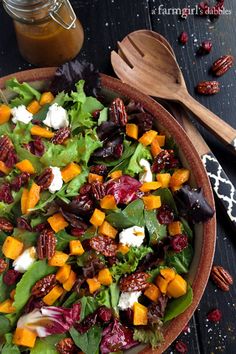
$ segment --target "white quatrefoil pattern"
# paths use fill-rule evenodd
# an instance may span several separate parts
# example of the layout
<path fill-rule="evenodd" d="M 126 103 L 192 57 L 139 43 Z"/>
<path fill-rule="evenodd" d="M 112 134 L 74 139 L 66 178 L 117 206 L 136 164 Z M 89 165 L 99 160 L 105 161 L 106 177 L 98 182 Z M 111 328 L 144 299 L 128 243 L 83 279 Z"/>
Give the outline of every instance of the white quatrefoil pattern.
<path fill-rule="evenodd" d="M 228 215 L 233 222 L 236 222 L 236 191 L 234 186 L 227 176 L 223 169 L 217 160 L 214 155 L 209 153 L 202 156 L 202 161 L 205 167 L 215 193 L 221 201 L 226 206 Z"/>

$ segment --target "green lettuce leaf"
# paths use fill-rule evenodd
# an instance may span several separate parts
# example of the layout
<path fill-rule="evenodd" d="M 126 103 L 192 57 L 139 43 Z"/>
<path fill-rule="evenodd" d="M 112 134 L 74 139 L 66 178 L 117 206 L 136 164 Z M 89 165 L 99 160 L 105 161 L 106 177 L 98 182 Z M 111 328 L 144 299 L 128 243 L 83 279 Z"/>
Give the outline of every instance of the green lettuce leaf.
<path fill-rule="evenodd" d="M 43 167 L 41 163 L 40 162 L 40 158 L 36 156 L 30 152 L 20 145 L 20 142 L 14 144 L 18 158 L 20 159 L 18 160 L 22 160 L 26 159 L 30 161 L 34 167 L 36 171 L 36 173 L 40 173 L 42 171 L 42 167 Z"/>
<path fill-rule="evenodd" d="M 3 278 L 3 274 L 1 274 L 0 277 L 0 302 L 2 302 L 7 299 L 9 292 L 8 286 L 4 283 Z"/>
<path fill-rule="evenodd" d="M 9 135 L 14 145 L 21 145 L 25 143 L 27 143 L 32 140 L 30 129 L 31 129 L 33 125 L 32 123 L 26 124 L 23 123 L 18 121 L 12 133 Z"/>
<path fill-rule="evenodd" d="M 100 291 L 96 298 L 97 302 L 102 306 L 103 305 L 113 309 L 117 312 L 118 312 L 117 307 L 119 300 L 120 291 L 118 286 L 116 281 L 115 283 L 114 281 L 108 288 L 106 287 Z"/>
<path fill-rule="evenodd" d="M 10 135 L 12 132 L 12 130 L 9 122 L 5 123 L 0 125 L 0 136 L 2 136 L 4 134 Z"/>
<path fill-rule="evenodd" d="M 82 161 L 87 165 L 88 162 L 93 152 L 98 148 L 102 146 L 102 142 L 99 140 L 95 129 L 93 130 L 88 130 L 85 132 L 85 136 L 82 138 L 81 139 L 78 150 L 79 150 L 79 154 L 81 158 L 81 162 Z"/>
<path fill-rule="evenodd" d="M 69 331 L 72 338 L 77 346 L 86 354 L 97 354 L 99 350 L 99 346 L 102 336 L 102 328 L 99 326 L 95 325 L 85 333 L 81 335 L 76 329 L 72 327 L 70 331 Z"/>
<path fill-rule="evenodd" d="M 65 230 L 61 230 L 56 234 L 57 242 L 56 249 L 60 251 L 62 251 L 69 246 L 69 243 L 70 241 L 78 239 L 77 237 L 74 237 L 68 234 Z"/>
<path fill-rule="evenodd" d="M 107 121 L 108 119 L 108 108 L 106 107 L 104 107 L 100 112 L 99 118 L 97 123 L 98 125 L 98 126 L 102 124 L 102 123 Z"/>
<path fill-rule="evenodd" d="M 142 158 L 148 160 L 152 159 L 151 153 L 150 153 L 149 149 L 140 143 L 139 143 L 136 148 L 135 152 L 134 153 L 130 159 L 128 166 L 126 169 L 125 173 L 129 174 L 130 176 L 134 176 L 134 175 L 139 173 L 143 170 L 139 163 Z"/>
<path fill-rule="evenodd" d="M 6 88 L 18 94 L 19 95 L 15 98 L 11 100 L 10 105 L 11 107 L 15 107 L 21 105 L 26 105 L 26 106 L 34 99 L 38 100 L 39 101 L 41 96 L 40 92 L 35 89 L 27 83 L 25 82 L 21 83 L 20 84 L 16 78 L 13 78 L 6 81 Z"/>
<path fill-rule="evenodd" d="M 13 203 L 9 204 L 3 203 L 5 202 L 0 202 L 0 216 L 5 216 L 9 217 L 9 214 L 12 214 L 13 209 L 17 204 L 20 200 L 21 199 L 22 191 L 23 189 L 21 188 L 18 192 L 14 192 L 13 190 L 12 194 L 14 201 Z"/>
<path fill-rule="evenodd" d="M 166 225 L 163 225 L 159 223 L 157 218 L 156 215 L 156 211 L 152 210 L 146 210 L 144 211 L 145 221 L 145 225 L 149 233 L 150 243 L 151 245 L 155 244 L 162 239 L 167 236 L 167 229 Z"/>
<path fill-rule="evenodd" d="M 4 315 L 0 315 L 0 336 L 1 336 L 9 332 L 11 328 L 11 326 L 10 322 Z"/>
<path fill-rule="evenodd" d="M 31 349 L 30 354 L 58 354 L 58 352 L 55 347 L 56 344 L 61 340 L 67 337 L 63 334 L 60 335 L 53 335 L 43 338 L 38 338 L 33 349 Z"/>
<path fill-rule="evenodd" d="M 170 321 L 171 320 L 179 315 L 185 311 L 191 304 L 193 300 L 193 291 L 191 287 L 189 286 L 186 294 L 176 299 L 170 300 L 167 305 L 164 318 L 164 322 Z"/>
<path fill-rule="evenodd" d="M 176 269 L 177 273 L 188 273 L 190 265 L 192 261 L 193 255 L 193 247 L 189 244 L 187 248 L 186 248 L 182 251 L 178 253 L 176 253 L 172 251 L 168 251 L 166 255 L 166 263 L 169 267 L 173 267 Z"/>
<path fill-rule="evenodd" d="M 72 197 L 77 195 L 80 188 L 86 181 L 89 173 L 89 170 L 85 167 L 83 165 L 82 170 L 82 172 L 71 181 L 69 183 L 67 186 L 65 193 L 65 196 L 68 197 Z"/>
<path fill-rule="evenodd" d="M 13 235 L 15 237 L 19 240 L 23 242 L 24 243 L 24 247 L 27 248 L 35 245 L 38 237 L 38 233 L 36 232 L 32 232 L 25 230 L 23 230 L 18 228 L 14 228 Z"/>
<path fill-rule="evenodd" d="M 136 327 L 134 330 L 134 332 L 133 339 L 146 344 L 150 345 L 153 349 L 157 347 L 164 341 L 164 338 L 162 333 L 161 328 L 162 323 L 160 321 L 160 323 L 151 327 L 144 328 L 140 328 Z"/>
<path fill-rule="evenodd" d="M 13 344 L 12 341 L 13 335 L 10 333 L 9 333 L 5 335 L 5 337 L 6 343 L 4 345 L 1 350 L 1 354 L 20 354 L 20 350 L 18 346 Z"/>

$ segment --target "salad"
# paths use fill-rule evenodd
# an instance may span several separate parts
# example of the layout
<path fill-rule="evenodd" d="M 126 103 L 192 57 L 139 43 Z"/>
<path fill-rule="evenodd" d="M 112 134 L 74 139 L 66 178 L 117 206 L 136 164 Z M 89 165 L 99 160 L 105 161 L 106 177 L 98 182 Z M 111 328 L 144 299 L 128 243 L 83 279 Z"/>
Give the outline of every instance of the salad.
<path fill-rule="evenodd" d="M 125 101 L 117 96 L 109 103 L 99 90 L 99 75 L 92 65 L 84 62 L 73 61 L 59 68 L 48 90 L 40 92 L 27 83 L 19 83 L 14 77 L 6 82 L 7 89 L 15 93 L 14 97 L 0 105 L 0 336 L 1 353 L 62 354 L 78 353 L 93 354 L 119 353 L 145 342 L 155 348 L 163 341 L 162 326 L 185 310 L 192 303 L 193 293 L 187 277 L 194 251 L 194 239 L 193 224 L 206 221 L 214 214 L 204 197 L 201 189 L 193 189 L 188 185 L 191 172 L 182 166 L 175 141 L 157 129 L 152 116 L 137 102 Z"/>

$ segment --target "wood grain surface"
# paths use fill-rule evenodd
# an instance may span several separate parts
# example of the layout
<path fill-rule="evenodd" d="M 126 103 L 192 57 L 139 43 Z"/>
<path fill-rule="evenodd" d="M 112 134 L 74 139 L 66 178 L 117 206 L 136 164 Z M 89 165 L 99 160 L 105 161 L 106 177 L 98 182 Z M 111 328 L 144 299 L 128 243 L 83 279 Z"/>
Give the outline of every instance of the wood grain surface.
<path fill-rule="evenodd" d="M 168 15 L 160 14 L 158 9 L 161 4 L 163 9 L 183 8 L 188 5 L 192 8 L 199 2 L 194 0 L 185 1 L 180 0 L 74 0 L 71 2 L 85 30 L 85 42 L 80 57 L 92 61 L 102 72 L 113 75 L 110 63 L 110 50 L 116 49 L 116 42 L 134 30 L 146 28 L 154 30 L 165 36 L 174 48 L 177 59 L 182 70 L 189 90 L 195 98 L 235 128 L 236 124 L 235 112 L 236 108 L 235 98 L 236 92 L 236 67 L 219 79 L 221 86 L 221 91 L 218 95 L 211 97 L 203 97 L 195 94 L 194 88 L 199 81 L 213 79 L 208 70 L 212 64 L 220 55 L 233 54 L 236 58 L 236 0 L 225 0 L 225 8 L 230 11 L 231 15 L 222 15 L 218 20 L 211 22 L 208 18 L 196 16 L 189 16 L 186 20 L 180 19 L 178 15 Z M 187 343 L 190 353 L 196 354 L 223 353 L 232 354 L 236 353 L 236 311 L 235 307 L 236 291 L 236 284 L 228 294 L 216 289 L 210 281 L 199 307 L 190 323 L 190 333 L 181 335 L 180 339 Z M 0 6 L 0 76 L 32 67 L 21 58 L 16 48 L 16 41 L 11 20 Z M 217 236 L 217 245 L 215 259 L 215 264 L 220 264 L 230 271 L 236 280 L 236 231 L 232 229 L 219 206 L 217 206 L 218 229 Z M 201 127 L 196 124 L 210 147 L 222 165 L 232 182 L 236 185 L 236 158 L 226 151 L 219 142 Z M 199 57 L 196 53 L 201 41 L 211 38 L 213 45 L 213 51 L 208 55 Z M 207 312 L 214 308 L 220 308 L 224 314 L 221 322 L 217 324 L 209 323 L 206 319 Z M 187 31 L 189 35 L 189 41 L 186 46 L 181 46 L 178 42 L 178 36 L 183 31 Z M 173 345 L 166 353 L 172 353 L 176 352 Z"/>

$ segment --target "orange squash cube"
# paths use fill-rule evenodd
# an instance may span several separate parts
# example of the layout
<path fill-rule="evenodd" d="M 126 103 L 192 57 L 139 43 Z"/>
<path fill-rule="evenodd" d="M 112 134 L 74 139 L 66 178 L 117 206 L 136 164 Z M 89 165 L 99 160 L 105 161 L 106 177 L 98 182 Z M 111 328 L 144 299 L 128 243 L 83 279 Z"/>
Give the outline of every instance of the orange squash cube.
<path fill-rule="evenodd" d="M 28 192 L 27 188 L 23 188 L 23 190 L 21 198 L 21 210 L 22 214 L 26 214 L 27 212 L 27 206 L 28 196 Z"/>
<path fill-rule="evenodd" d="M 148 321 L 148 308 L 145 306 L 137 302 L 135 302 L 133 306 L 133 324 L 136 325 L 147 325 Z"/>
<path fill-rule="evenodd" d="M 60 267 L 64 266 L 67 261 L 69 257 L 69 255 L 61 251 L 55 251 L 55 253 L 52 258 L 48 260 L 48 264 L 51 266 L 55 266 Z"/>
<path fill-rule="evenodd" d="M 88 177 L 88 181 L 89 183 L 96 182 L 101 182 L 102 184 L 103 180 L 103 176 L 97 174 L 91 173 L 89 173 Z"/>
<path fill-rule="evenodd" d="M 83 247 L 80 241 L 78 240 L 73 240 L 69 242 L 70 246 L 70 254 L 73 255 L 80 256 L 85 252 Z"/>
<path fill-rule="evenodd" d="M 61 171 L 62 178 L 65 183 L 67 183 L 73 179 L 78 175 L 81 173 L 81 167 L 77 164 L 73 162 L 71 162 L 64 168 Z"/>
<path fill-rule="evenodd" d="M 100 270 L 98 274 L 98 281 L 103 285 L 108 286 L 112 284 L 112 276 L 108 268 L 103 268 L 105 269 Z"/>
<path fill-rule="evenodd" d="M 107 195 L 103 197 L 100 202 L 100 205 L 102 209 L 116 209 L 117 207 L 115 199 L 113 195 Z"/>
<path fill-rule="evenodd" d="M 106 221 L 104 221 L 102 225 L 98 228 L 98 233 L 102 233 L 101 234 L 109 237 L 114 239 L 116 236 L 118 232 L 118 230 L 114 228 L 111 224 Z"/>
<path fill-rule="evenodd" d="M 138 126 L 135 124 L 128 123 L 127 125 L 126 123 L 126 135 L 132 138 L 137 140 L 138 138 Z"/>
<path fill-rule="evenodd" d="M 42 298 L 44 299 L 42 299 L 45 304 L 49 306 L 53 305 L 56 301 L 62 295 L 64 291 L 63 288 L 57 285 L 47 294 L 47 295 Z"/>
<path fill-rule="evenodd" d="M 160 196 L 157 196 L 151 195 L 149 196 L 143 196 L 142 199 L 144 203 L 145 209 L 150 210 L 157 209 L 155 208 L 160 208 L 161 204 L 161 200 Z"/>
<path fill-rule="evenodd" d="M 157 182 L 153 181 L 155 182 L 147 182 L 143 183 L 143 184 L 140 188 L 141 191 L 144 192 L 148 192 L 152 190 L 155 190 L 161 187 L 161 183 L 159 182 Z"/>
<path fill-rule="evenodd" d="M 99 210 L 100 209 L 95 209 L 90 219 L 90 223 L 96 227 L 97 227 L 101 226 L 104 221 L 105 217 L 105 213 Z"/>
<path fill-rule="evenodd" d="M 156 282 L 156 284 L 160 290 L 162 292 L 160 293 L 166 294 L 168 285 L 169 282 L 160 275 L 158 275 L 155 282 Z"/>
<path fill-rule="evenodd" d="M 129 246 L 125 245 L 121 243 L 118 245 L 117 252 L 123 253 L 122 254 L 124 255 L 128 253 L 130 249 Z"/>
<path fill-rule="evenodd" d="M 161 293 L 158 287 L 155 285 L 151 283 L 146 290 L 145 289 L 144 295 L 150 299 L 152 301 L 157 302 L 158 298 L 160 297 Z"/>
<path fill-rule="evenodd" d="M 34 115 L 34 114 L 38 113 L 41 107 L 38 101 L 37 100 L 33 100 L 33 101 L 29 103 L 27 107 L 26 107 L 29 112 Z"/>
<path fill-rule="evenodd" d="M 156 175 L 157 182 L 158 180 L 161 184 L 161 187 L 164 188 L 168 188 L 169 186 L 170 181 L 171 177 L 172 176 L 168 173 L 161 173 L 159 174 Z"/>
<path fill-rule="evenodd" d="M 96 291 L 101 287 L 101 283 L 99 282 L 97 278 L 93 277 L 95 278 L 89 278 L 86 280 L 88 284 L 90 293 L 92 294 Z"/>
<path fill-rule="evenodd" d="M 62 214 L 60 213 L 56 213 L 47 219 L 47 220 L 51 227 L 56 233 L 60 231 L 65 229 L 69 224 L 64 218 Z"/>
<path fill-rule="evenodd" d="M 158 141 L 160 147 L 163 147 L 165 144 L 165 137 L 166 139 L 165 135 L 157 135 L 155 139 Z"/>
<path fill-rule="evenodd" d="M 33 182 L 28 192 L 28 195 L 26 205 L 27 212 L 26 213 L 30 212 L 30 210 L 34 208 L 40 199 L 40 193 L 41 187 L 39 186 L 34 182 Z"/>
<path fill-rule="evenodd" d="M 151 145 L 152 142 L 157 135 L 157 132 L 153 130 L 148 130 L 150 131 L 145 132 L 139 139 L 138 141 L 145 146 Z"/>
<path fill-rule="evenodd" d="M 111 179 L 120 178 L 122 175 L 122 170 L 117 170 L 113 172 L 108 175 Z"/>
<path fill-rule="evenodd" d="M 75 283 L 75 282 L 77 278 L 76 274 L 75 272 L 71 270 L 69 277 L 63 284 L 63 287 L 66 291 L 70 291 Z"/>
<path fill-rule="evenodd" d="M 171 177 L 170 182 L 170 187 L 177 187 L 188 181 L 190 176 L 190 171 L 188 169 L 182 168 L 177 170 L 176 170 Z"/>
<path fill-rule="evenodd" d="M 26 328 L 16 328 L 15 332 L 13 336 L 13 341 L 12 339 L 13 344 L 20 346 L 24 346 L 26 347 L 33 348 L 35 345 L 35 343 L 37 336 L 36 332 L 31 331 Z"/>
<path fill-rule="evenodd" d="M 170 236 L 174 236 L 178 234 L 181 234 L 182 232 L 182 223 L 179 221 L 174 221 L 169 224 L 168 225 L 168 231 L 170 235 Z"/>
<path fill-rule="evenodd" d="M 11 169 L 7 167 L 3 161 L 0 161 L 0 171 L 6 175 L 8 175 L 11 170 Z"/>
<path fill-rule="evenodd" d="M 11 111 L 10 107 L 5 104 L 1 104 L 0 107 L 0 125 L 4 124 L 4 123 L 8 122 L 11 116 Z"/>
<path fill-rule="evenodd" d="M 10 259 L 15 260 L 23 251 L 24 246 L 23 242 L 22 242 L 18 240 L 14 237 L 10 236 L 8 236 L 5 240 L 2 247 L 2 252 L 5 256 L 6 257 Z"/>
<path fill-rule="evenodd" d="M 161 276 L 167 281 L 169 282 L 173 280 L 175 278 L 176 272 L 175 273 L 174 269 L 170 268 L 163 268 L 165 269 L 161 269 L 160 272 Z"/>
<path fill-rule="evenodd" d="M 54 97 L 52 93 L 50 92 L 44 92 L 41 96 L 39 103 L 42 106 L 46 104 L 50 104 L 54 99 Z"/>
<path fill-rule="evenodd" d="M 28 160 L 26 159 L 21 161 L 17 163 L 16 164 L 15 166 L 20 170 L 20 171 L 30 173 L 28 174 L 33 174 L 35 173 L 35 169 L 31 162 Z"/>
<path fill-rule="evenodd" d="M 67 264 L 66 264 L 59 268 L 59 269 L 56 274 L 56 280 L 61 283 L 65 283 L 68 279 L 71 271 L 71 265 Z"/>
<path fill-rule="evenodd" d="M 178 274 L 176 274 L 175 278 L 168 284 L 167 291 L 167 295 L 174 298 L 177 298 L 186 294 L 187 290 L 187 282 Z"/>
<path fill-rule="evenodd" d="M 37 125 L 35 125 L 31 128 L 30 133 L 31 131 L 31 135 L 39 136 L 47 139 L 51 139 L 54 135 L 54 133 L 48 129 L 46 128 L 41 127 Z"/>
<path fill-rule="evenodd" d="M 6 300 L 1 303 L 0 304 L 0 313 L 11 314 L 9 313 L 14 313 L 16 309 L 14 308 L 13 304 L 14 300 L 12 299 L 8 299 Z"/>
<path fill-rule="evenodd" d="M 161 148 L 157 139 L 157 135 L 153 140 L 151 144 L 151 152 L 153 157 L 155 158 L 162 150 L 162 148 Z"/>

